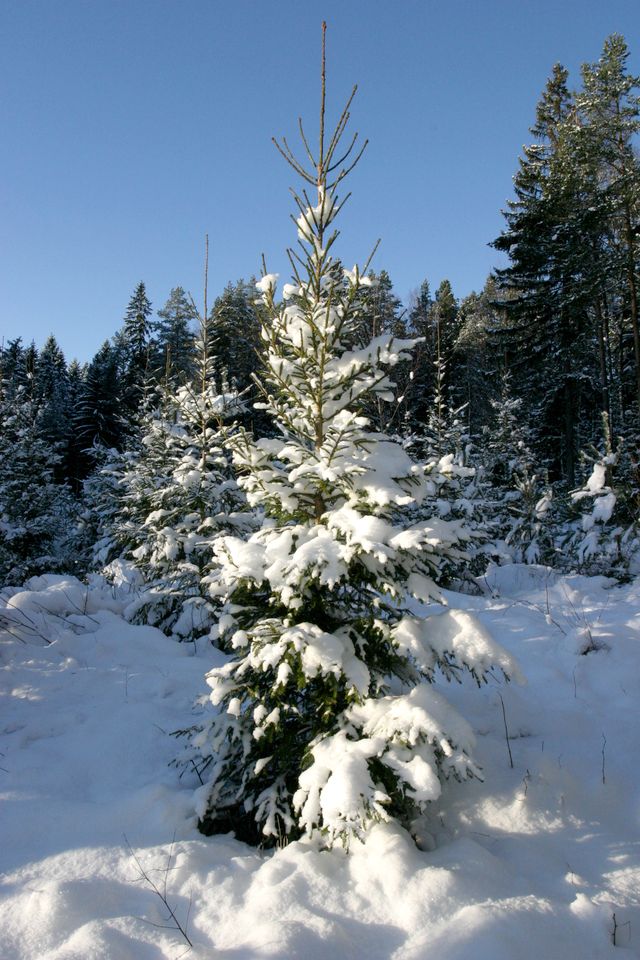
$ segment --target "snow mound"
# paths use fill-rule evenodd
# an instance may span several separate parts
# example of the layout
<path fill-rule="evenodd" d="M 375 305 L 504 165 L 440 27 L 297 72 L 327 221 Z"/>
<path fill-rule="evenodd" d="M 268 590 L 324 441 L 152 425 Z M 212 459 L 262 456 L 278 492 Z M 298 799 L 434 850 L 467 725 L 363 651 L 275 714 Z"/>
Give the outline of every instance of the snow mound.
<path fill-rule="evenodd" d="M 125 601 L 103 584 L 83 585 L 73 578 L 41 577 L 0 595 L 0 952 L 2 960 L 147 960 L 180 957 L 256 960 L 262 958 L 409 960 L 558 960 L 640 956 L 640 851 L 636 834 L 640 796 L 638 711 L 640 695 L 640 582 L 616 588 L 603 578 L 550 576 L 543 568 L 515 567 L 489 573 L 490 591 L 480 598 L 447 593 L 448 612 L 427 619 L 432 637 L 449 646 L 468 618 L 496 637 L 527 674 L 528 686 L 506 685 L 497 678 L 478 691 L 467 684 L 437 685 L 471 722 L 459 737 L 474 738 L 485 781 L 447 782 L 414 830 L 420 845 L 394 824 L 380 823 L 346 851 L 299 842 L 266 855 L 227 836 L 204 838 L 197 831 L 191 803 L 194 784 L 169 765 L 179 746 L 168 734 L 193 722 L 193 699 L 205 691 L 202 674 L 225 658 L 211 647 L 177 644 L 153 628 L 128 624 L 120 612 Z M 419 691 L 412 695 L 400 720 L 424 723 Z M 161 890 L 193 945 L 191 951 L 149 881 Z M 357 717 L 370 741 L 376 740 L 376 715 Z M 14 616 L 37 625 L 17 636 Z M 430 789 L 416 767 L 416 788 Z"/>

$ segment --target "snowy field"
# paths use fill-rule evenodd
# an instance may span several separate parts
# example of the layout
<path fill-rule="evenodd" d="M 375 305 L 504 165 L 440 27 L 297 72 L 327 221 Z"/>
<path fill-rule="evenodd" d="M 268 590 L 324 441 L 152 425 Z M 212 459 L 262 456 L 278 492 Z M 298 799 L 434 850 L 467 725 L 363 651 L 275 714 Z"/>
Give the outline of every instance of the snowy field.
<path fill-rule="evenodd" d="M 180 747 L 169 733 L 192 722 L 194 698 L 207 692 L 203 674 L 223 656 L 208 646 L 177 645 L 153 628 L 129 625 L 121 616 L 124 602 L 102 586 L 88 589 L 73 579 L 36 578 L 22 591 L 4 590 L 0 607 L 0 870 L 0 959 L 5 960 L 150 960 L 181 957 L 244 960 L 267 957 L 312 960 L 583 960 L 640 955 L 640 581 L 618 588 L 602 578 L 560 577 L 543 567 L 512 566 L 490 571 L 479 598 L 446 593 L 450 605 L 473 611 L 520 663 L 528 685 L 493 683 L 478 691 L 473 682 L 440 688 L 474 726 L 485 782 L 449 783 L 421 831 L 421 850 L 398 829 L 382 825 L 350 850 L 321 851 L 308 843 L 295 843 L 274 853 L 257 851 L 228 836 L 205 838 L 197 832 L 191 806 L 194 785 L 168 764 Z M 179 932 L 151 883 L 163 894 L 193 946 Z"/>

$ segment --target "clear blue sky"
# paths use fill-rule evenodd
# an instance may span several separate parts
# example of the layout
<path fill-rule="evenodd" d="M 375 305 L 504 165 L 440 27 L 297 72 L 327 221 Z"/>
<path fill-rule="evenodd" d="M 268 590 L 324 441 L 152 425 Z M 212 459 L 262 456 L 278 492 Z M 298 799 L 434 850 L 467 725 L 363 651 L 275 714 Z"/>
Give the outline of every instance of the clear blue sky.
<path fill-rule="evenodd" d="M 447 276 L 459 298 L 482 285 L 497 256 L 487 245 L 502 229 L 501 215 L 538 98 L 555 61 L 564 62 L 577 86 L 581 62 L 598 60 L 606 35 L 621 31 L 632 49 L 631 69 L 640 74 L 640 3 L 633 0 L 325 0 L 0 0 L 0 337 L 34 339 L 38 345 L 53 331 L 67 356 L 87 360 L 120 325 L 129 297 L 139 280 L 144 280 L 155 310 L 164 304 L 172 286 L 182 285 L 200 300 L 204 234 L 211 235 L 210 297 L 228 281 L 259 272 L 262 251 L 271 270 L 289 275 L 284 249 L 295 240 L 288 189 L 294 178 L 269 141 L 273 134 L 295 138 L 297 115 L 307 118 L 310 133 L 317 130 L 320 20 L 328 20 L 328 95 L 333 115 L 356 81 L 360 87 L 353 111 L 354 125 L 371 144 L 350 182 L 353 196 L 344 212 L 338 252 L 349 265 L 364 260 L 377 237 L 383 238 L 374 266 L 387 269 L 402 300 L 426 277 L 434 288 Z"/>

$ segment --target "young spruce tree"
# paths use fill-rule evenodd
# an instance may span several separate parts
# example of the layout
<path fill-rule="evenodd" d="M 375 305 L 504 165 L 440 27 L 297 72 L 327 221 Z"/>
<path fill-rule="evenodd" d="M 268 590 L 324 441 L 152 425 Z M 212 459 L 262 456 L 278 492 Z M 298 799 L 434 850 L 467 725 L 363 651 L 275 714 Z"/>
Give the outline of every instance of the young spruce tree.
<path fill-rule="evenodd" d="M 388 369 L 403 359 L 413 344 L 384 331 L 364 347 L 353 342 L 354 306 L 365 278 L 358 268 L 344 271 L 332 253 L 337 234 L 332 226 L 344 201 L 338 200 L 338 187 L 363 152 L 355 153 L 356 136 L 344 152 L 339 145 L 348 121 L 352 94 L 332 136 L 325 137 L 324 52 L 319 147 L 315 159 L 302 135 L 313 170 L 305 170 L 284 143 L 281 151 L 318 197 L 295 196 L 299 211 L 296 222 L 302 253 L 291 255 L 294 276 L 275 303 L 276 275 L 268 274 L 257 284 L 270 319 L 262 329 L 265 371 L 262 387 L 264 405 L 280 429 L 280 437 L 256 441 L 241 432 L 234 443 L 235 457 L 249 501 L 263 506 L 266 515 L 260 529 L 246 539 L 223 537 L 216 544 L 228 600 L 218 627 L 233 656 L 207 676 L 216 713 L 191 740 L 191 750 L 201 757 L 198 809 L 203 832 L 236 831 L 237 837 L 264 844 L 317 834 L 328 845 L 364 834 L 371 822 L 396 818 L 407 825 L 426 803 L 438 797 L 441 777 L 467 778 L 479 772 L 471 756 L 472 731 L 431 685 L 438 669 L 450 679 L 466 668 L 480 681 L 495 666 L 510 675 L 516 666 L 466 614 L 453 611 L 425 620 L 407 613 L 407 597 L 439 598 L 435 581 L 441 560 L 461 536 L 461 523 L 435 519 L 405 527 L 400 520 L 404 507 L 426 496 L 431 481 L 399 445 L 372 431 L 360 411 L 378 397 L 394 400 Z"/>
<path fill-rule="evenodd" d="M 98 544 L 98 557 L 110 544 L 110 557 L 132 562 L 145 582 L 139 596 L 125 611 L 128 619 L 152 624 L 181 639 L 193 639 L 208 632 L 217 611 L 208 585 L 214 540 L 223 533 L 245 533 L 252 528 L 252 517 L 246 509 L 246 502 L 233 477 L 228 449 L 229 423 L 241 408 L 237 394 L 220 387 L 214 377 L 214 357 L 210 352 L 211 320 L 208 316 L 205 279 L 205 305 L 195 342 L 193 381 L 180 386 L 165 384 L 158 386 L 158 405 L 143 415 L 141 423 L 141 442 L 101 470 L 108 489 L 116 475 L 118 512 L 107 515 Z"/>

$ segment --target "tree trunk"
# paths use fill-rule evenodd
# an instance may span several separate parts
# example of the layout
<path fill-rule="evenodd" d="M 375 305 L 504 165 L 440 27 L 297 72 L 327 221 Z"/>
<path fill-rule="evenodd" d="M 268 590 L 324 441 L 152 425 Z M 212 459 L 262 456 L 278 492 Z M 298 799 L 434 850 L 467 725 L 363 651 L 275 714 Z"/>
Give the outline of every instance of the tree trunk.
<path fill-rule="evenodd" d="M 571 379 L 567 376 L 565 380 L 563 395 L 563 421 L 564 443 L 564 471 L 567 482 L 571 488 L 575 487 L 575 428 L 574 405 L 574 394 L 573 385 Z"/>
<path fill-rule="evenodd" d="M 625 237 L 627 248 L 627 276 L 629 289 L 630 307 L 630 317 L 632 330 L 634 350 L 636 389 L 636 399 L 638 407 L 638 412 L 640 416 L 640 332 L 638 316 L 638 295 L 635 266 L 634 245 L 635 241 L 629 202 L 625 200 L 624 220 L 625 226 Z"/>

